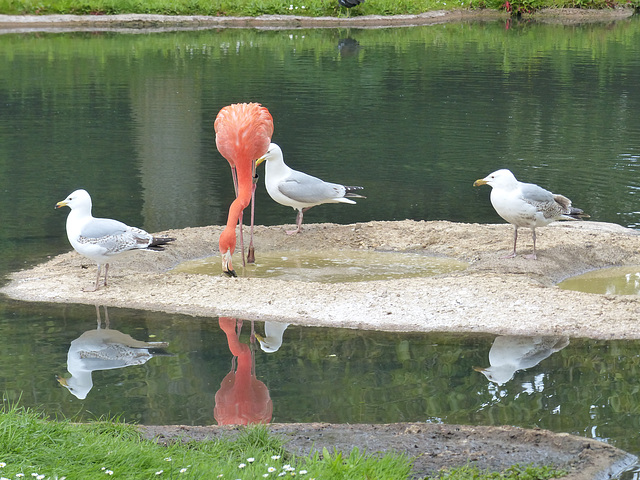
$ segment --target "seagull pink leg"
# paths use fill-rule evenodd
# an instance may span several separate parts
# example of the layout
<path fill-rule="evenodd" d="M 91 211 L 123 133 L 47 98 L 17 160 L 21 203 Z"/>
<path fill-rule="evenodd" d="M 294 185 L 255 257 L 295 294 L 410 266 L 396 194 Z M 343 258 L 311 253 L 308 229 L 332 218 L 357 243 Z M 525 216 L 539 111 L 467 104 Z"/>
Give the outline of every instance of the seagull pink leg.
<path fill-rule="evenodd" d="M 503 257 L 504 258 L 512 258 L 516 257 L 516 247 L 517 241 L 518 231 L 517 227 L 515 227 L 514 234 L 514 243 L 513 252 L 510 254 Z"/>
<path fill-rule="evenodd" d="M 296 225 L 297 223 L 297 228 L 296 230 L 286 231 L 287 236 L 288 235 L 299 234 L 302 230 L 303 212 L 307 211 L 308 209 L 309 208 L 304 208 L 300 210 L 299 209 L 297 216 Z"/>
<path fill-rule="evenodd" d="M 526 256 L 526 258 L 535 260 L 537 259 L 536 250 L 536 236 L 535 229 L 532 229 L 533 245 L 533 253 L 529 255 Z"/>

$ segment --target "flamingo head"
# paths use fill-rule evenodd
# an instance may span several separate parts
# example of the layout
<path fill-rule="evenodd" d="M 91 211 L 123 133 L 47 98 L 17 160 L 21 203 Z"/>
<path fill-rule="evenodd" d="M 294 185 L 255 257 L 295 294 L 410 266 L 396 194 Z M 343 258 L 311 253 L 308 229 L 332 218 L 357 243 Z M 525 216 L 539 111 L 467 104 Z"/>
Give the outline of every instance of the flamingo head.
<path fill-rule="evenodd" d="M 237 275 L 232 266 L 232 255 L 235 250 L 236 242 L 236 238 L 235 227 L 231 227 L 227 226 L 221 234 L 219 240 L 219 250 L 221 254 L 222 270 L 224 274 L 230 277 L 236 277 Z"/>
<path fill-rule="evenodd" d="M 230 277 L 237 277 L 236 273 L 232 266 L 232 258 L 231 251 L 229 250 L 221 255 L 222 263 L 222 270 L 224 274 Z"/>

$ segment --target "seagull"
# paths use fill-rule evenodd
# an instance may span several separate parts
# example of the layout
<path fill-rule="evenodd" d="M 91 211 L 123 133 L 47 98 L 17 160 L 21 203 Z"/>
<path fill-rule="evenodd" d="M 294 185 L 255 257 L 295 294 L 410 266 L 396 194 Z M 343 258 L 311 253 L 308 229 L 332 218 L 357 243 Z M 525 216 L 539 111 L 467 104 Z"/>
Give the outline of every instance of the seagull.
<path fill-rule="evenodd" d="M 533 254 L 526 257 L 536 259 L 536 237 L 535 228 L 547 225 L 556 220 L 577 220 L 590 217 L 583 210 L 573 207 L 570 199 L 562 195 L 555 194 L 535 184 L 519 182 L 509 169 L 500 169 L 490 174 L 486 177 L 475 181 L 473 186 L 488 185 L 492 187 L 490 198 L 493 207 L 500 216 L 515 227 L 513 252 L 504 258 L 512 258 L 516 256 L 516 248 L 518 227 L 527 227 L 532 229 L 533 245 Z"/>
<path fill-rule="evenodd" d="M 343 203 L 356 204 L 351 198 L 367 198 L 354 192 L 364 188 L 357 186 L 345 186 L 338 184 L 326 182 L 320 179 L 292 169 L 284 163 L 282 150 L 277 144 L 271 143 L 266 154 L 257 160 L 256 165 L 266 161 L 265 170 L 265 183 L 268 194 L 276 202 L 298 210 L 297 219 L 297 229 L 285 233 L 290 234 L 296 234 L 301 232 L 302 228 L 303 214 L 309 209 L 314 206 L 326 203 Z"/>
<path fill-rule="evenodd" d="M 135 227 L 131 227 L 117 220 L 101 218 L 94 218 L 91 213 L 92 207 L 91 197 L 87 191 L 81 189 L 73 192 L 64 200 L 57 203 L 55 209 L 67 206 L 71 209 L 66 222 L 66 230 L 68 238 L 73 248 L 80 254 L 96 262 L 98 267 L 95 287 L 91 290 L 87 289 L 83 291 L 98 291 L 101 271 L 101 265 L 105 265 L 104 281 L 103 286 L 107 286 L 107 279 L 109 264 L 115 257 L 129 251 L 137 249 L 145 249 L 159 251 L 165 250 L 163 246 L 176 239 L 167 237 L 155 237 L 143 230 Z"/>

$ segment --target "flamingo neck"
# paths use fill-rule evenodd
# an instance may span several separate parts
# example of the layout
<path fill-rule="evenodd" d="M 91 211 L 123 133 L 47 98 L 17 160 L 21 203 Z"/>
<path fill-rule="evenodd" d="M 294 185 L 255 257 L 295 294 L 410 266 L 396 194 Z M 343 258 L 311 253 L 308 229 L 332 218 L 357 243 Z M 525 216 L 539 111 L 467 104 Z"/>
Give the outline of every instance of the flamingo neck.
<path fill-rule="evenodd" d="M 236 243 L 236 227 L 244 209 L 250 204 L 253 187 L 253 168 L 236 168 L 238 185 L 237 197 L 232 203 L 229 209 L 227 224 L 219 239 L 219 249 L 222 255 L 227 253 L 234 254 Z"/>

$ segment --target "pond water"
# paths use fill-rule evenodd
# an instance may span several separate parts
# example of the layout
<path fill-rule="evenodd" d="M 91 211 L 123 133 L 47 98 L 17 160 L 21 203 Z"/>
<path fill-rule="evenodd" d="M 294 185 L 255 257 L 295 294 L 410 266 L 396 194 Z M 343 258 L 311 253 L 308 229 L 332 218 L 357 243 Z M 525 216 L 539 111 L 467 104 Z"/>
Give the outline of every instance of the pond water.
<path fill-rule="evenodd" d="M 228 164 L 216 151 L 212 123 L 220 108 L 232 102 L 259 101 L 269 108 L 275 120 L 274 137 L 290 166 L 331 181 L 364 186 L 366 198 L 353 205 L 319 205 L 305 214 L 305 223 L 408 219 L 471 222 L 502 222 L 489 204 L 489 188 L 472 188 L 473 181 L 501 167 L 511 168 L 518 178 L 566 195 L 595 220 L 639 227 L 640 157 L 640 21 L 637 16 L 623 21 L 569 26 L 511 22 L 465 23 L 394 29 L 257 30 L 253 29 L 115 33 L 101 32 L 0 34 L 0 201 L 4 204 L 0 242 L 0 275 L 28 266 L 70 249 L 64 231 L 65 213 L 52 207 L 80 186 L 93 194 L 95 215 L 113 217 L 151 231 L 224 223 L 233 192 Z M 499 385 L 472 368 L 488 366 L 493 337 L 396 334 L 289 327 L 279 351 L 268 354 L 254 345 L 255 372 L 273 401 L 273 421 L 384 422 L 419 421 L 537 426 L 601 439 L 639 455 L 638 343 L 572 340 L 563 348 Z M 234 362 L 219 320 L 113 309 L 109 328 L 138 340 L 168 341 L 170 345 L 151 358 L 140 356 L 136 365 L 93 372 L 92 385 L 83 401 L 55 382 L 55 374 L 68 378 L 67 357 L 72 341 L 97 327 L 95 308 L 72 305 L 34 305 L 3 300 L 0 304 L 0 328 L 5 345 L 0 351 L 5 373 L 0 376 L 6 399 L 82 419 L 111 414 L 142 423 L 214 423 L 215 396 Z M 258 185 L 256 215 L 258 224 L 293 224 L 296 212 L 271 202 L 261 181 Z M 247 345 L 250 322 L 244 322 L 240 342 Z"/>
<path fill-rule="evenodd" d="M 330 283 L 386 280 L 400 278 L 433 276 L 467 269 L 469 264 L 450 258 L 429 256 L 418 254 L 390 252 L 356 251 L 351 250 L 345 251 L 335 251 L 309 252 L 288 251 L 284 252 L 261 252 L 260 257 L 255 264 L 249 264 L 243 270 L 243 276 L 254 278 L 272 278 L 282 280 L 296 280 L 300 281 Z M 197 274 L 220 275 L 220 257 L 216 256 L 184 262 L 175 267 L 172 271 Z"/>
<path fill-rule="evenodd" d="M 559 283 L 558 286 L 564 289 L 597 294 L 636 295 L 640 294 L 640 266 L 627 266 L 623 267 L 615 267 L 599 269 L 579 275 L 571 277 Z"/>
<path fill-rule="evenodd" d="M 513 424 L 525 427 L 538 427 L 605 440 L 631 452 L 640 453 L 640 406 L 637 401 L 637 378 L 640 371 L 639 342 L 574 339 L 563 337 L 498 337 L 489 335 L 417 334 L 394 334 L 343 329 L 312 328 L 257 322 L 252 327 L 270 346 L 262 349 L 259 340 L 251 341 L 252 322 L 228 318 L 203 318 L 100 307 L 100 330 L 95 306 L 38 305 L 27 308 L 10 303 L 0 323 L 6 345 L 0 352 L 3 365 L 12 365 L 11 374 L 0 379 L 5 401 L 17 401 L 48 413 L 84 420 L 113 414 L 143 424 L 175 424 L 204 425 L 228 422 L 225 400 L 247 398 L 250 391 L 254 400 L 241 417 L 276 422 L 327 422 L 350 423 L 419 421 L 490 425 Z M 166 347 L 133 355 L 126 347 L 134 341 L 169 343 Z M 229 374 L 250 376 L 252 369 L 255 374 L 247 387 L 229 392 Z M 66 390 L 56 380 L 56 376 L 67 379 L 73 390 Z"/>

